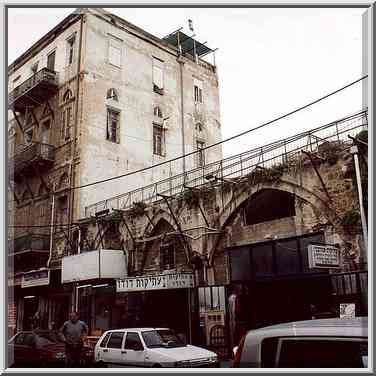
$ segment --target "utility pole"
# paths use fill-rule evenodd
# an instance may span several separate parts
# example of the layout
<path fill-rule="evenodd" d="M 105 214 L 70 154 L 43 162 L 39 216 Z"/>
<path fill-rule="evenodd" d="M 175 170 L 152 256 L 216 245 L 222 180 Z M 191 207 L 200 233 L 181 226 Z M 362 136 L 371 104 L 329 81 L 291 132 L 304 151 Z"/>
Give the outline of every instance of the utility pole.
<path fill-rule="evenodd" d="M 367 255 L 368 251 L 368 241 L 367 224 L 366 219 L 363 202 L 363 196 L 361 180 L 359 163 L 358 152 L 358 147 L 355 145 L 351 147 L 350 151 L 353 156 L 354 160 L 355 169 L 357 182 L 357 186 L 359 202 L 361 219 L 362 225 L 364 244 L 365 247 L 363 256 L 363 260 L 367 265 L 367 259 L 368 259 Z"/>

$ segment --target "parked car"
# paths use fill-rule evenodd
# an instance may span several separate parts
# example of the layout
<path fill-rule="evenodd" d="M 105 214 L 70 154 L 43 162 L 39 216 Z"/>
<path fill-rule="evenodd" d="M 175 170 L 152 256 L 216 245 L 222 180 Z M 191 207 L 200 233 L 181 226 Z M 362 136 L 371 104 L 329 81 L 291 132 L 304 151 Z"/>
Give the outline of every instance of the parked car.
<path fill-rule="evenodd" d="M 98 366 L 129 367 L 219 367 L 217 354 L 202 348 L 190 345 L 182 341 L 171 329 L 165 328 L 132 328 L 130 329 L 119 329 L 106 331 L 99 340 L 95 347 L 95 360 Z"/>
<path fill-rule="evenodd" d="M 57 331 L 41 330 L 35 331 L 23 331 L 18 333 L 11 338 L 8 343 L 8 357 L 10 366 L 17 367 L 21 366 L 26 367 L 30 367 L 34 366 L 38 367 L 55 367 L 64 366 L 65 362 L 65 345 Z M 82 358 L 83 360 L 83 366 L 87 367 L 93 364 L 93 349 L 92 349 L 84 345 Z"/>
<path fill-rule="evenodd" d="M 246 335 L 240 341 L 239 346 L 234 348 L 234 357 L 231 367 L 235 368 L 242 367 L 261 367 L 272 368 L 276 367 L 291 368 L 353 368 L 368 367 L 368 321 L 366 316 L 353 319 L 346 319 L 332 318 L 286 323 L 248 331 Z"/>

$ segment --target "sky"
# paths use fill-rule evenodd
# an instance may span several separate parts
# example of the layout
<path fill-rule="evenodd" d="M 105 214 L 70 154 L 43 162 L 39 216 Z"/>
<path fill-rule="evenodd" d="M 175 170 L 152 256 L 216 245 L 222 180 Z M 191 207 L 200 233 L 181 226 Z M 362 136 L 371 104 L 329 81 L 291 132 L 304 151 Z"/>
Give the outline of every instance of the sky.
<path fill-rule="evenodd" d="M 362 15 L 366 9 L 310 8 L 267 8 L 220 9 L 190 8 L 105 8 L 109 11 L 129 21 L 158 37 L 163 37 L 181 27 L 188 33 L 188 19 L 192 19 L 197 39 L 213 49 L 218 48 L 215 58 L 219 77 L 222 135 L 224 139 L 262 124 L 342 87 L 362 76 Z M 236 140 L 224 144 L 224 155 L 229 156 L 330 122 L 362 109 L 362 98 L 361 83 L 286 119 Z M 8 10 L 8 62 L 10 63 L 71 12 L 74 8 L 14 8 Z M 213 62 L 210 55 L 208 61 Z"/>

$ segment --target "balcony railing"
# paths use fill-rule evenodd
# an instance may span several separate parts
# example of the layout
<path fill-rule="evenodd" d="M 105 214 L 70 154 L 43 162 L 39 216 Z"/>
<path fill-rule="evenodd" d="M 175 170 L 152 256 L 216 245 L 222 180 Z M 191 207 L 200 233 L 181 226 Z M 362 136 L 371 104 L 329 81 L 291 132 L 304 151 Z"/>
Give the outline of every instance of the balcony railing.
<path fill-rule="evenodd" d="M 29 233 L 13 239 L 8 240 L 8 252 L 9 256 L 17 254 L 27 253 L 35 251 L 40 252 L 49 252 L 50 246 L 50 236 L 45 234 Z"/>
<path fill-rule="evenodd" d="M 58 92 L 58 74 L 55 72 L 47 68 L 43 68 L 18 86 L 8 95 L 8 107 L 13 109 L 18 112 L 24 112 L 28 106 L 34 106 L 44 102 L 44 101 Z"/>
<path fill-rule="evenodd" d="M 36 168 L 41 169 L 50 167 L 53 163 L 55 159 L 55 149 L 52 145 L 35 142 L 30 145 L 23 148 L 16 152 L 13 157 L 9 158 L 9 174 L 11 178 L 17 178 L 20 173 L 24 173 L 27 174 L 28 170 L 31 174 L 32 172 L 29 166 L 34 165 Z"/>

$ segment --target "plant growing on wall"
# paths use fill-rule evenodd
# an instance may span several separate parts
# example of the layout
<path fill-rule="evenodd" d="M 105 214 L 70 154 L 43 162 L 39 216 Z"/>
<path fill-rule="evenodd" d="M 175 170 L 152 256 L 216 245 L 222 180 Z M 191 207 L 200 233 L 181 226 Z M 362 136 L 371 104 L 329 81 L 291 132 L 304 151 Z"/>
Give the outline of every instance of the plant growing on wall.
<path fill-rule="evenodd" d="M 184 201 L 186 201 L 186 202 L 189 207 L 193 207 L 198 205 L 199 203 L 200 196 L 198 192 L 195 190 L 188 189 L 184 191 L 183 196 Z"/>
<path fill-rule="evenodd" d="M 131 216 L 137 217 L 138 216 L 142 216 L 145 212 L 146 206 L 147 206 L 144 202 L 140 201 L 138 202 L 134 202 L 129 212 Z"/>
<path fill-rule="evenodd" d="M 351 210 L 346 211 L 343 217 L 342 218 L 341 223 L 343 227 L 346 231 L 350 233 L 354 231 L 359 226 L 360 222 L 360 215 L 358 211 L 354 209 L 349 209 Z"/>

